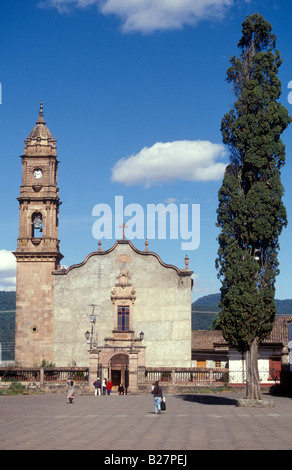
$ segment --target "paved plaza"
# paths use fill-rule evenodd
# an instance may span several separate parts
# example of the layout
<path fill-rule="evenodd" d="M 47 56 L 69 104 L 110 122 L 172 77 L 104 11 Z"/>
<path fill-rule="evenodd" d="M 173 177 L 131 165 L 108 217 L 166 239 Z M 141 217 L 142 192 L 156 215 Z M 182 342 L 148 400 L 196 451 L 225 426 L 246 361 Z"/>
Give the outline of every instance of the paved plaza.
<path fill-rule="evenodd" d="M 153 397 L 149 394 L 120 396 L 116 395 L 96 397 L 92 395 L 76 395 L 73 404 L 68 404 L 65 394 L 58 394 L 11 396 L 0 396 L 0 450 L 100 450 L 109 451 L 109 457 L 116 450 L 150 450 L 162 452 L 172 450 L 174 454 L 180 454 L 185 450 L 292 450 L 292 399 L 284 397 L 271 397 L 264 394 L 262 398 L 272 398 L 275 404 L 275 408 L 250 408 L 236 407 L 236 400 L 243 397 L 245 392 L 183 395 L 166 395 L 167 410 L 159 415 L 154 414 Z"/>

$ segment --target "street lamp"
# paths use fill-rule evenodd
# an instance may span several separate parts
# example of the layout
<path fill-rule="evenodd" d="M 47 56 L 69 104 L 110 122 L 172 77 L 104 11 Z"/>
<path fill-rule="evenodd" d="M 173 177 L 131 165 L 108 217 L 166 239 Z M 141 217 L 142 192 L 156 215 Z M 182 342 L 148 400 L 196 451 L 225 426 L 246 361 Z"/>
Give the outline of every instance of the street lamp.
<path fill-rule="evenodd" d="M 98 307 L 98 305 L 93 304 L 89 305 L 92 307 L 92 312 L 88 317 L 92 325 L 91 328 L 91 332 L 90 332 L 87 330 L 85 334 L 85 338 L 86 338 L 88 344 L 90 344 L 90 349 L 91 351 L 92 347 L 96 348 L 97 346 L 97 342 L 98 341 L 94 340 L 96 335 L 95 334 L 95 326 L 97 315 L 94 314 L 94 311 L 95 307 Z"/>
<path fill-rule="evenodd" d="M 97 339 L 96 337 L 97 335 L 95 331 L 95 325 L 97 316 L 94 312 L 95 308 L 98 307 L 98 313 L 101 313 L 102 309 L 102 305 L 91 304 L 86 306 L 88 307 L 92 307 L 92 312 L 88 317 L 91 324 L 91 331 L 86 330 L 85 336 L 87 343 L 90 344 L 90 349 L 95 348 L 93 349 L 97 348 Z"/>
<path fill-rule="evenodd" d="M 140 341 L 142 341 L 144 337 L 144 333 L 142 330 L 140 333 Z"/>
<path fill-rule="evenodd" d="M 93 312 L 90 316 L 89 314 L 89 319 L 91 323 L 95 324 L 96 320 L 96 314 L 95 316 Z M 93 307 L 94 309 L 94 306 Z"/>

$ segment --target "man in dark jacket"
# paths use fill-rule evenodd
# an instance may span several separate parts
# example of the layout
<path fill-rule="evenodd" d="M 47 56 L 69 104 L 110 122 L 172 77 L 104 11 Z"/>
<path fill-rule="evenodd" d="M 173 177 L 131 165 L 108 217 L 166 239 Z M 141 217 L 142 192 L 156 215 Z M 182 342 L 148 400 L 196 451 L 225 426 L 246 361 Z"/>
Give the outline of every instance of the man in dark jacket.
<path fill-rule="evenodd" d="M 101 393 L 101 382 L 99 376 L 95 382 L 94 381 L 95 391 L 95 396 L 97 396 L 97 393 L 100 397 Z"/>

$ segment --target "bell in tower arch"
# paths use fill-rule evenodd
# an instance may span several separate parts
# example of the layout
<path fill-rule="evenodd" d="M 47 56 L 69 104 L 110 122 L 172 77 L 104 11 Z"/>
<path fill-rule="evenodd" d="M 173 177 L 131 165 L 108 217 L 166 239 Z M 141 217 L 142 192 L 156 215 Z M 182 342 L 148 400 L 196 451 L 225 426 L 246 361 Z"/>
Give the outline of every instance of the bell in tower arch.
<path fill-rule="evenodd" d="M 32 215 L 32 238 L 40 238 L 42 237 L 43 227 L 43 221 L 42 214 L 38 212 L 37 212 Z"/>

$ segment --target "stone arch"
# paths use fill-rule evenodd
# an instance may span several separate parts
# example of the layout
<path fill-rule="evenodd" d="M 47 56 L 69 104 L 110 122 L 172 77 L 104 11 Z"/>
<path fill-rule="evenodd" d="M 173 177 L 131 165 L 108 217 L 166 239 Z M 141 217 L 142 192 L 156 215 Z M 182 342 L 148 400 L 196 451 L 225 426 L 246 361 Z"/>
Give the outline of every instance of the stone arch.
<path fill-rule="evenodd" d="M 128 388 L 129 382 L 128 376 L 129 366 L 129 355 L 124 352 L 116 352 L 111 355 L 108 363 L 109 371 L 109 375 L 111 378 L 113 385 L 113 390 L 117 390 L 121 382 L 125 388 Z"/>

